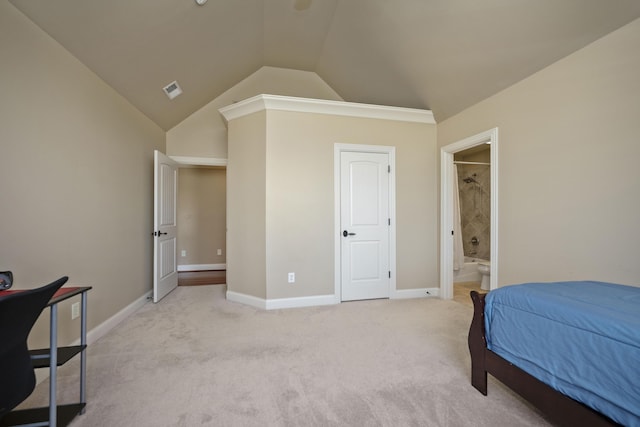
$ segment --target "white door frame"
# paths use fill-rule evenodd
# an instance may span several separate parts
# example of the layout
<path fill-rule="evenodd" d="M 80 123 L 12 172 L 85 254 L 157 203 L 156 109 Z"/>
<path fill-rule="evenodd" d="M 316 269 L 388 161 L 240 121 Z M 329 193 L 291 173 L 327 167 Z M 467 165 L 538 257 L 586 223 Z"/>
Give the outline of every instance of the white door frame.
<path fill-rule="evenodd" d="M 336 304 L 341 303 L 341 246 L 342 242 L 340 186 L 341 180 L 340 172 L 341 168 L 341 152 L 355 152 L 384 153 L 388 154 L 391 171 L 389 175 L 389 215 L 391 222 L 389 233 L 389 267 L 391 272 L 390 285 L 390 298 L 394 297 L 396 293 L 396 205 L 395 178 L 395 147 L 386 146 L 334 143 L 334 148 L 334 300 Z"/>
<path fill-rule="evenodd" d="M 490 271 L 490 289 L 496 289 L 498 284 L 498 168 L 498 127 L 489 130 L 445 146 L 441 148 L 441 189 L 440 193 L 441 221 L 440 268 L 441 299 L 453 299 L 453 239 L 452 235 L 453 225 L 453 201 L 452 197 L 453 189 L 453 170 L 454 153 L 483 144 L 490 143 L 491 168 L 490 173 L 491 184 L 490 255 L 491 266 Z"/>
<path fill-rule="evenodd" d="M 228 163 L 226 158 L 193 157 L 189 156 L 167 156 L 177 162 L 179 169 L 197 167 L 211 168 L 216 167 L 224 168 L 226 174 L 227 163 Z M 178 272 L 204 270 L 226 270 L 226 262 L 222 264 L 212 264 L 178 265 Z"/>
<path fill-rule="evenodd" d="M 219 158 L 197 157 L 175 156 L 168 156 L 179 164 L 179 167 L 200 166 L 218 166 L 227 167 L 227 158 Z"/>
<path fill-rule="evenodd" d="M 178 163 L 178 168 L 191 167 L 216 167 L 225 167 L 226 170 L 227 163 L 227 159 L 225 158 L 194 157 L 176 156 L 168 155 L 167 157 Z M 178 198 L 177 188 L 176 191 L 176 202 Z M 180 271 L 180 266 L 177 266 L 178 271 Z M 155 245 L 155 238 L 154 243 Z"/>

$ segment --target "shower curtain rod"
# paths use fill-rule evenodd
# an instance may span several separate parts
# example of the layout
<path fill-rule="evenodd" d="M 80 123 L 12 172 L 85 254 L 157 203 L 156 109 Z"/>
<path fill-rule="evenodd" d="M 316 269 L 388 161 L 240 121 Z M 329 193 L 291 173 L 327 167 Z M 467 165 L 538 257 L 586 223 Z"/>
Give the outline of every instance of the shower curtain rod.
<path fill-rule="evenodd" d="M 491 165 L 490 163 L 478 162 L 457 161 L 456 161 L 452 162 L 455 164 L 460 164 L 477 165 Z"/>

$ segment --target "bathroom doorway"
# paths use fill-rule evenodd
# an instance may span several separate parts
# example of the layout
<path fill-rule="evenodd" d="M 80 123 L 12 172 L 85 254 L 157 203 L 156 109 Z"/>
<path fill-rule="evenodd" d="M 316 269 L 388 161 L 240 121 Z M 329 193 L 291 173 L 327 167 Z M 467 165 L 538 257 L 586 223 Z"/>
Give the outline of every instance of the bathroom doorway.
<path fill-rule="evenodd" d="M 467 254 L 481 258 L 479 252 L 488 256 L 490 263 L 489 289 L 495 289 L 497 285 L 497 255 L 498 229 L 497 225 L 498 211 L 498 128 L 478 134 L 441 148 L 441 255 L 440 270 L 441 296 L 444 300 L 453 298 L 454 269 L 454 253 L 455 239 L 458 238 L 459 244 L 465 247 Z M 490 215 L 489 230 L 482 230 L 487 226 L 480 223 L 466 222 L 466 234 L 462 229 L 456 230 L 456 204 L 458 195 L 454 194 L 458 178 L 455 166 L 456 162 L 469 170 L 463 171 L 462 184 L 466 191 L 467 203 L 475 204 L 472 216 Z M 485 160 L 480 153 L 488 147 L 489 151 L 488 161 L 478 161 L 478 159 Z M 459 159 L 462 153 L 467 155 L 456 161 L 456 154 Z M 469 266 L 475 260 L 469 258 Z"/>

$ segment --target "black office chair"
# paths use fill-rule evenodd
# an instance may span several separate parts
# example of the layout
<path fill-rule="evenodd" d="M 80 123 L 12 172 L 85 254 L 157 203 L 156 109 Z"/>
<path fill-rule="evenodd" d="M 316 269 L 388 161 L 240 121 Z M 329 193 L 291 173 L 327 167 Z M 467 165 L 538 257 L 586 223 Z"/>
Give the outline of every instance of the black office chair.
<path fill-rule="evenodd" d="M 69 279 L 65 276 L 43 287 L 18 292 L 3 296 L 0 292 L 0 419 L 6 414 L 27 398 L 33 391 L 35 387 L 35 374 L 27 344 L 28 335 L 39 316 L 57 290 Z"/>

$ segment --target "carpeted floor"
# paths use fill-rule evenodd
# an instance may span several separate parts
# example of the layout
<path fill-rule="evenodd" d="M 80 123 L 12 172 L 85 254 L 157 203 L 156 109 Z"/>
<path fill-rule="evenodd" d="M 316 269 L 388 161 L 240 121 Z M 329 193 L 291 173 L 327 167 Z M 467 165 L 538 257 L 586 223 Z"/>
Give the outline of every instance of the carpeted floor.
<path fill-rule="evenodd" d="M 265 311 L 226 301 L 224 285 L 178 287 L 158 304 L 149 303 L 88 349 L 88 410 L 71 423 L 71 427 L 98 426 L 384 426 L 549 426 L 537 412 L 498 382 L 490 379 L 488 396 L 483 396 L 469 384 L 469 360 L 466 338 L 472 308 L 456 302 L 437 299 L 376 300 L 345 303 L 333 306 Z M 77 399 L 77 363 L 60 368 L 60 399 L 70 403 Z M 46 404 L 47 381 L 38 386 L 26 406 Z"/>

